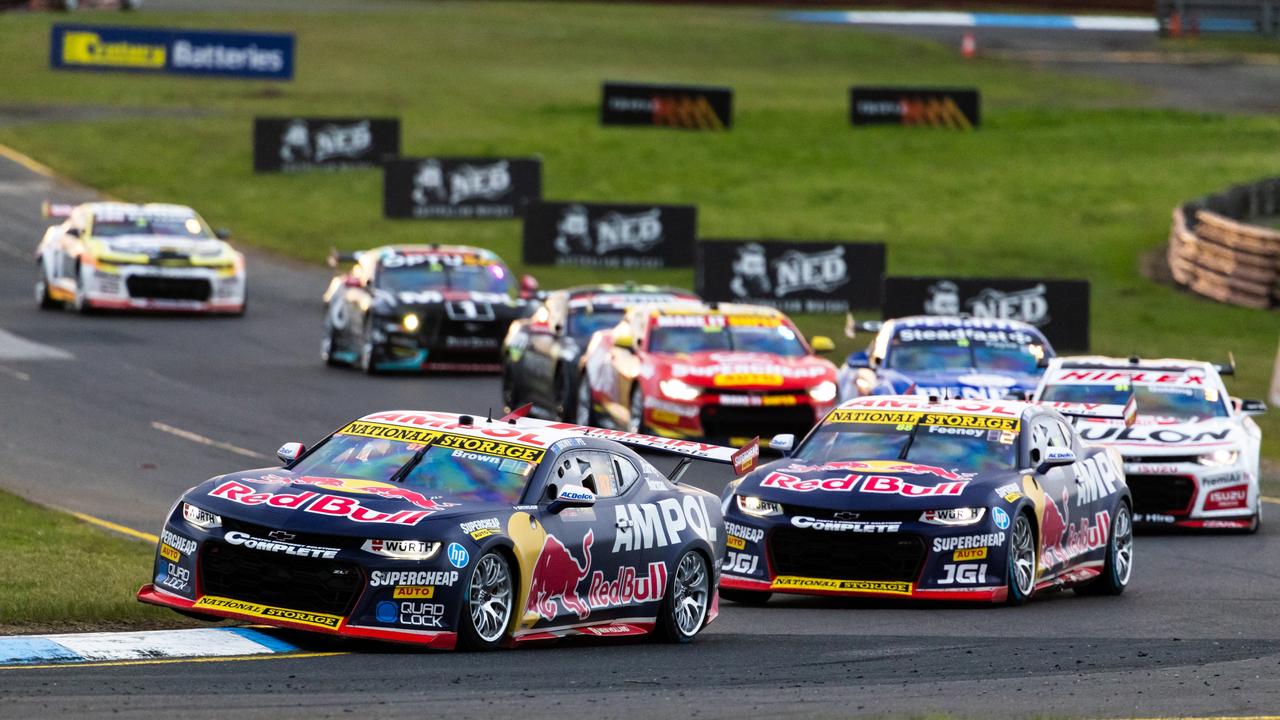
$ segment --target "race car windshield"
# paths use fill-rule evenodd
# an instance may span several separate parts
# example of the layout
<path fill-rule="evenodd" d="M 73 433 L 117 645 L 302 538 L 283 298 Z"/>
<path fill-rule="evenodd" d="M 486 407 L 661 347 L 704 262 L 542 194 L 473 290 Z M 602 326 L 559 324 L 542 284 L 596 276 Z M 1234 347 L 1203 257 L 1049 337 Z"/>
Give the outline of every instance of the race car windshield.
<path fill-rule="evenodd" d="M 510 273 L 502 264 L 450 266 L 436 263 L 425 263 L 420 265 L 397 267 L 383 266 L 379 274 L 378 287 L 394 292 L 412 292 L 426 290 L 452 290 L 481 293 L 509 294 L 512 288 Z"/>
<path fill-rule="evenodd" d="M 421 494 L 475 502 L 517 503 L 522 495 L 527 478 L 536 466 L 531 462 L 430 445 L 403 479 L 402 485 Z M 424 445 L 393 440 L 352 435 L 336 434 L 291 468 L 294 473 L 305 476 L 348 478 L 386 482 L 390 481 L 424 449 Z"/>
<path fill-rule="evenodd" d="M 1133 394 L 1139 416 L 1150 416 L 1188 421 L 1210 418 L 1228 417 L 1227 408 L 1219 392 L 1212 388 L 1182 387 L 1138 384 L 1133 387 Z M 1041 399 L 1046 402 L 1058 402 L 1124 405 L 1128 400 L 1130 393 L 1130 385 L 1073 384 L 1056 384 L 1047 386 Z"/>
<path fill-rule="evenodd" d="M 151 235 L 199 239 L 213 239 L 213 235 L 203 223 L 195 217 L 171 215 L 139 215 L 135 216 L 100 216 L 93 218 L 92 235 L 99 238 L 106 238 L 136 235 Z"/>
<path fill-rule="evenodd" d="M 580 343 L 585 343 L 595 332 L 614 328 L 623 317 L 625 311 L 610 309 L 603 310 L 596 308 L 589 312 L 585 308 L 570 313 L 568 321 L 568 334 Z"/>
<path fill-rule="evenodd" d="M 1016 432 L 923 425 L 902 425 L 828 422 L 817 429 L 793 454 L 793 458 L 806 464 L 819 465 L 842 460 L 906 460 L 914 463 L 970 472 L 1010 469 L 1014 467 Z"/>
<path fill-rule="evenodd" d="M 937 342 L 905 342 L 895 339 L 891 344 L 885 366 L 903 372 L 959 371 L 972 370 L 1005 373 L 1021 373 L 1032 374 L 1037 371 L 1037 364 L 1045 352 L 1041 344 L 988 343 L 968 340 Z"/>
<path fill-rule="evenodd" d="M 706 326 L 696 327 L 656 327 L 651 331 L 649 351 L 653 352 L 677 354 L 719 350 L 764 353 L 787 357 L 801 357 L 807 355 L 807 351 L 795 331 L 785 325 L 767 326 L 731 326 L 725 327 Z"/>

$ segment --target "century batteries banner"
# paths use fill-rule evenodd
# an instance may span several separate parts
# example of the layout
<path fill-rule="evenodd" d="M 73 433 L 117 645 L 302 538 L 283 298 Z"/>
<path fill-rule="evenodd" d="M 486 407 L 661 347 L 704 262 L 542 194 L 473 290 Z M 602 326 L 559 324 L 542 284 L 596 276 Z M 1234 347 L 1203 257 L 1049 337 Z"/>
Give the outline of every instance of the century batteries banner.
<path fill-rule="evenodd" d="M 723 130 L 732 126 L 732 90 L 728 88 L 675 85 L 657 85 L 617 82 L 606 82 L 603 86 L 603 95 L 601 107 L 601 122 L 605 125 L 658 126 L 695 130 Z"/>
<path fill-rule="evenodd" d="M 483 158 L 440 157 L 415 159 L 398 159 L 384 164 L 384 215 L 389 218 L 450 219 L 507 219 L 523 215 L 528 205 L 541 199 L 541 160 L 534 158 L 487 157 Z"/>
<path fill-rule="evenodd" d="M 254 119 L 253 160 L 255 172 L 291 172 L 316 169 L 346 169 L 378 166 L 383 160 L 398 156 L 400 151 L 400 124 L 398 119 L 378 118 L 330 118 L 260 117 Z"/>
<path fill-rule="evenodd" d="M 52 69 L 70 70 L 123 71 L 282 80 L 292 79 L 294 71 L 294 36 L 290 34 L 147 28 L 100 25 L 54 24 L 51 30 L 50 61 Z"/>
<path fill-rule="evenodd" d="M 884 282 L 883 317 L 888 318 L 916 315 L 968 316 L 1023 321 L 1039 328 L 1058 350 L 1085 350 L 1089 349 L 1090 283 L 1081 280 L 993 278 L 902 277 L 887 277 Z"/>
<path fill-rule="evenodd" d="M 880 243 L 803 242 L 774 240 L 707 240 L 699 243 L 696 270 L 697 293 L 706 300 L 753 303 L 773 306 L 789 313 L 846 313 L 852 308 L 873 308 L 879 305 L 886 258 L 885 245 Z"/>
<path fill-rule="evenodd" d="M 968 130 L 975 128 L 980 124 L 979 92 L 974 89 L 946 89 L 871 87 L 852 87 L 851 92 L 851 121 L 854 126 L 881 124 L 912 126 L 926 126 Z"/>
<path fill-rule="evenodd" d="M 534 204 L 527 210 L 523 233 L 523 259 L 526 264 L 616 268 L 644 268 L 687 267 L 693 265 L 696 236 L 696 207 L 683 205 L 599 204 L 594 203 L 555 202 Z"/>

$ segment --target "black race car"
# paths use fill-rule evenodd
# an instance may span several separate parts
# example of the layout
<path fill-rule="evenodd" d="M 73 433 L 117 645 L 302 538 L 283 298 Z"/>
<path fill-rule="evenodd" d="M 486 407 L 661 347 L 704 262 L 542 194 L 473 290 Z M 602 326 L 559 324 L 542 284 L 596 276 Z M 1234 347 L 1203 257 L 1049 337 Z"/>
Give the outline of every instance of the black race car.
<path fill-rule="evenodd" d="M 692 459 L 733 464 L 737 472 L 749 471 L 755 455 L 717 446 L 525 418 L 483 419 L 438 412 L 394 411 L 371 414 L 344 426 L 309 450 L 294 442 L 278 451 L 285 466 L 220 475 L 187 491 L 166 518 L 155 560 L 153 582 L 139 590 L 138 600 L 206 618 L 231 618 L 341 636 L 411 643 L 438 649 L 481 649 L 573 635 L 606 637 L 654 634 L 677 643 L 691 640 L 717 613 L 718 560 L 725 550 L 721 511 L 715 495 L 669 480 L 629 447 L 683 455 L 675 473 Z"/>
<path fill-rule="evenodd" d="M 511 323 L 503 347 L 503 399 L 509 409 L 531 402 L 537 414 L 568 420 L 573 419 L 584 350 L 594 332 L 612 328 L 621 320 L 627 307 L 634 305 L 679 302 L 700 303 L 699 297 L 692 292 L 668 287 L 628 284 L 603 284 L 576 287 L 550 292 L 531 317 Z"/>
<path fill-rule="evenodd" d="M 521 278 L 518 299 L 512 272 L 494 252 L 473 247 L 442 245 L 399 245 L 381 247 L 347 256 L 333 255 L 329 263 L 336 268 L 341 261 L 355 261 L 349 272 L 335 277 L 323 297 L 327 308 L 321 357 L 330 365 L 351 364 L 369 373 L 391 370 L 424 370 L 499 371 L 501 342 L 511 322 L 532 313 L 537 284 L 531 276 Z"/>

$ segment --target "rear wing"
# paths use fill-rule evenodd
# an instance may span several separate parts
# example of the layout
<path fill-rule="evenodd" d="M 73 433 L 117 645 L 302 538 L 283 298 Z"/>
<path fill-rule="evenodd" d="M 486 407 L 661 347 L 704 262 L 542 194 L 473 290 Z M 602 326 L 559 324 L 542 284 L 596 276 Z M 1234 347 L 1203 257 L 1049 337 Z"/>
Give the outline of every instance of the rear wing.
<path fill-rule="evenodd" d="M 1116 404 L 1075 403 L 1063 402 L 1042 402 L 1041 405 L 1055 410 L 1069 417 L 1074 421 L 1079 419 L 1100 420 L 1112 420 L 1121 421 L 1128 427 L 1135 423 L 1137 415 L 1136 401 L 1131 393 L 1128 400 L 1124 405 Z"/>
<path fill-rule="evenodd" d="M 731 465 L 736 475 L 741 476 L 753 470 L 759 462 L 760 445 L 758 436 L 740 449 L 694 441 L 662 437 L 555 421 L 536 419 L 523 416 L 528 412 L 527 406 L 516 410 L 503 417 L 501 421 L 517 421 L 518 426 L 556 430 L 593 438 L 609 440 L 631 447 L 680 456 L 684 458 Z M 681 465 L 671 475 L 681 471 Z"/>
<path fill-rule="evenodd" d="M 340 252 L 335 248 L 331 248 L 326 263 L 330 268 L 337 268 L 340 264 L 353 263 L 358 261 L 363 253 L 360 251 L 346 253 Z"/>
<path fill-rule="evenodd" d="M 50 219 L 65 219 L 69 217 L 77 206 L 73 204 L 59 203 L 53 203 L 49 201 L 43 201 L 41 208 L 42 217 Z"/>

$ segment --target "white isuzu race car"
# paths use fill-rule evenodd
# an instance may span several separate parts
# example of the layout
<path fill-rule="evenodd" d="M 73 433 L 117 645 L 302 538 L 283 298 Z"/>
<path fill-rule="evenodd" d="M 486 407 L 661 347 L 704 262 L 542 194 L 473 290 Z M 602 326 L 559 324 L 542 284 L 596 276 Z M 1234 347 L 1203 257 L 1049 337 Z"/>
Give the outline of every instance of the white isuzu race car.
<path fill-rule="evenodd" d="M 246 304 L 245 258 L 222 239 L 226 233 L 215 233 L 194 210 L 180 205 L 95 202 L 76 206 L 44 204 L 44 216 L 65 219 L 61 224 L 48 228 L 35 253 L 40 269 L 34 290 L 42 309 L 68 305 L 82 312 L 98 309 L 141 310 L 243 314 Z"/>
<path fill-rule="evenodd" d="M 1077 424 L 1082 440 L 1115 448 L 1123 456 L 1127 481 L 1133 495 L 1135 524 L 1256 531 L 1261 519 L 1259 499 L 1259 458 L 1261 431 L 1251 416 L 1267 410 L 1262 401 L 1233 399 L 1227 392 L 1220 375 L 1234 373 L 1234 366 L 1175 359 L 1145 360 L 1090 356 L 1051 359 L 1033 399 L 1083 419 Z M 1120 421 L 1128 413 L 1131 423 Z"/>

